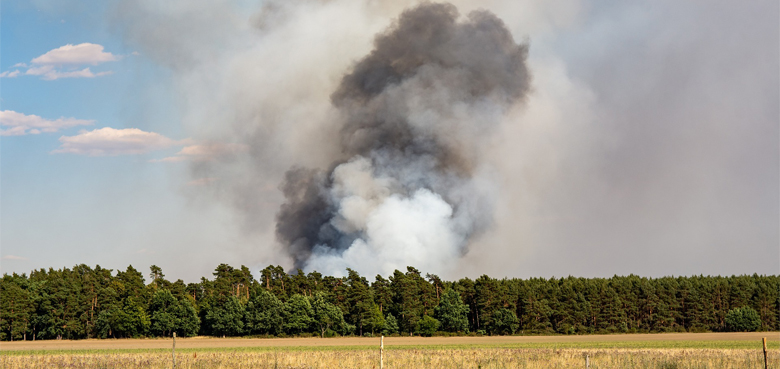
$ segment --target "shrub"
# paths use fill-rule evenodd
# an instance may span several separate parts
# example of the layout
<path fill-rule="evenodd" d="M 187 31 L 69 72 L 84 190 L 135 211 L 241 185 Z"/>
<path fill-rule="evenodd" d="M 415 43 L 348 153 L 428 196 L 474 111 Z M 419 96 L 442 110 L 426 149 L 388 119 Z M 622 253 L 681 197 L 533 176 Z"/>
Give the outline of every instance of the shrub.
<path fill-rule="evenodd" d="M 759 314 L 753 309 L 749 307 L 744 307 L 742 308 L 736 308 L 729 311 L 726 316 L 725 321 L 727 329 L 731 331 L 744 332 L 749 332 L 756 331 L 761 325 L 761 320 Z"/>
<path fill-rule="evenodd" d="M 396 319 L 392 314 L 388 314 L 385 320 L 385 326 L 383 332 L 383 333 L 387 335 L 396 334 L 399 332 L 399 327 Z"/>
<path fill-rule="evenodd" d="M 438 305 L 435 309 L 435 318 L 441 322 L 441 329 L 445 331 L 454 332 L 462 331 L 468 333 L 468 320 L 469 306 L 463 303 L 461 298 L 457 291 L 449 287 L 444 293 Z"/>
<path fill-rule="evenodd" d="M 519 321 L 514 311 L 504 308 L 500 308 L 494 312 L 489 327 L 491 334 L 513 334 L 519 327 Z"/>
<path fill-rule="evenodd" d="M 426 315 L 417 323 L 415 331 L 421 335 L 430 337 L 438 330 L 440 326 L 440 322 L 436 319 L 432 317 Z"/>

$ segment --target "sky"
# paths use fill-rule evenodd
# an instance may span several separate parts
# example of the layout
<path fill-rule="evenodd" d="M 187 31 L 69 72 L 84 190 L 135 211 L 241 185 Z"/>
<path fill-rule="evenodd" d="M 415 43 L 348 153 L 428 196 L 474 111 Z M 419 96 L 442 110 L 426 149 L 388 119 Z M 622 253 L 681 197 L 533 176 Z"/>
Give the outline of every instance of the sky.
<path fill-rule="evenodd" d="M 255 273 L 271 263 L 292 267 L 292 259 L 275 236 L 275 217 L 285 199 L 279 187 L 290 167 L 325 168 L 334 149 L 337 115 L 329 99 L 342 77 L 373 48 L 372 40 L 417 1 L 170 1 L 120 0 L 114 1 L 22 0 L 2 3 L 0 11 L 0 272 L 28 273 L 34 269 L 84 264 L 112 269 L 161 267 L 168 278 L 196 282 L 221 263 L 249 266 Z M 780 26 L 778 2 L 623 2 L 612 4 L 584 1 L 475 1 L 453 0 L 463 18 L 472 10 L 485 8 L 500 18 L 518 43 L 527 43 L 531 88 L 526 99 L 509 111 L 479 153 L 484 182 L 495 199 L 487 229 L 471 238 L 442 277 L 522 277 L 642 275 L 646 276 L 685 275 L 778 274 L 780 270 Z M 352 266 L 369 277 L 376 271 Z"/>

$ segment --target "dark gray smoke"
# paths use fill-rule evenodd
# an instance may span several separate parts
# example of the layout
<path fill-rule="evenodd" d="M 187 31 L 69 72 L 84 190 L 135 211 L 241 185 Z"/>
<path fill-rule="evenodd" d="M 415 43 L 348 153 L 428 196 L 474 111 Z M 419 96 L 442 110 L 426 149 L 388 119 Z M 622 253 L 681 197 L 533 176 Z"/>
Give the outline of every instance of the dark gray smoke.
<path fill-rule="evenodd" d="M 448 4 L 424 4 L 404 11 L 389 29 L 375 38 L 373 50 L 345 76 L 330 99 L 340 114 L 340 154 L 327 171 L 295 167 L 289 170 L 281 187 L 286 198 L 277 215 L 276 237 L 286 246 L 297 267 L 335 273 L 349 267 L 386 273 L 413 263 L 435 271 L 440 270 L 464 252 L 470 238 L 490 225 L 492 213 L 492 201 L 486 187 L 475 179 L 480 169 L 480 147 L 508 108 L 523 100 L 529 89 L 530 77 L 526 62 L 528 46 L 516 43 L 502 21 L 489 11 L 474 11 L 462 20 L 455 6 Z"/>

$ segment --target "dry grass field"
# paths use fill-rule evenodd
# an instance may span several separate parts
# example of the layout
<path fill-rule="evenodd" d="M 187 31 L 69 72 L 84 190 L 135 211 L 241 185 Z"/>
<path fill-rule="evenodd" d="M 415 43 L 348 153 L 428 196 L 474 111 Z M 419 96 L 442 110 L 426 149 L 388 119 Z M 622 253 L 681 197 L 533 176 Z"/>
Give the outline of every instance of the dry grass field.
<path fill-rule="evenodd" d="M 385 337 L 384 368 L 585 368 L 586 354 L 591 368 L 764 368 L 760 337 L 767 337 L 770 349 L 770 368 L 780 368 L 780 333 L 739 333 L 582 336 L 549 336 L 459 337 Z M 237 339 L 191 338 L 177 339 L 176 368 L 379 368 L 378 338 L 343 338 Z M 105 340 L 10 342 L 0 343 L 0 366 L 7 369 L 26 368 L 172 368 L 171 340 L 155 339 L 136 340 Z"/>
<path fill-rule="evenodd" d="M 763 368 L 763 357 L 759 350 L 735 349 L 516 349 L 490 348 L 468 349 L 423 349 L 386 350 L 384 361 L 386 368 L 535 368 L 585 368 L 585 354 L 589 356 L 590 368 L 633 368 L 694 369 L 710 368 L 714 369 Z M 271 350 L 267 351 L 241 351 L 182 352 L 177 354 L 177 368 L 188 369 L 207 368 L 379 368 L 378 352 L 373 350 L 323 350 L 301 351 Z M 133 353 L 99 353 L 2 355 L 2 367 L 7 369 L 30 368 L 172 368 L 171 353 L 159 352 L 137 352 Z M 774 352 L 770 360 L 770 368 L 776 368 L 780 363 Z"/>

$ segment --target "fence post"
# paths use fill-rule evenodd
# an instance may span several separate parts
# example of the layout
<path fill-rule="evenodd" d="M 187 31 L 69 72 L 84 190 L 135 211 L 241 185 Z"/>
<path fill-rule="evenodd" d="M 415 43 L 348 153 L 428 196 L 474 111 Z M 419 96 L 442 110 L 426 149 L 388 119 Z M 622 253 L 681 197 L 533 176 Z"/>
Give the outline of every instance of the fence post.
<path fill-rule="evenodd" d="M 590 368 L 589 361 L 589 354 L 586 353 L 586 369 L 589 369 Z"/>
<path fill-rule="evenodd" d="M 763 353 L 764 357 L 765 369 L 768 369 L 767 350 L 766 341 L 766 337 L 764 337 L 762 338 L 763 348 Z"/>
<path fill-rule="evenodd" d="M 176 338 L 176 334 L 177 333 L 173 332 L 173 344 L 172 353 L 173 369 L 177 368 L 176 367 L 176 363 L 175 348 Z"/>
<path fill-rule="evenodd" d="M 380 339 L 380 369 L 383 369 L 383 334 Z"/>

